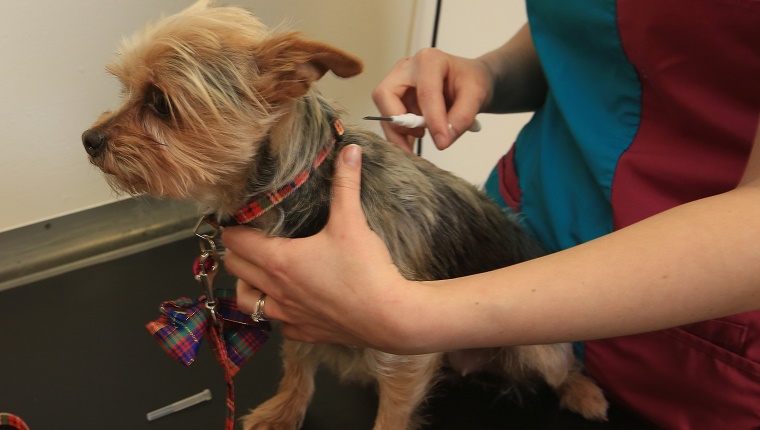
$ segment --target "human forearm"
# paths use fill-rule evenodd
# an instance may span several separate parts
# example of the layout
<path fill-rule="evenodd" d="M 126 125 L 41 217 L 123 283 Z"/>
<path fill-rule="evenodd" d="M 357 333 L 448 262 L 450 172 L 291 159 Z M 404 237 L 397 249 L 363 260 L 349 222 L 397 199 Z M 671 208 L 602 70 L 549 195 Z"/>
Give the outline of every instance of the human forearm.
<path fill-rule="evenodd" d="M 491 98 L 483 108 L 483 112 L 494 113 L 506 113 L 532 111 L 539 107 L 544 101 L 547 90 L 547 84 L 531 36 L 529 26 L 526 24 L 504 45 L 478 58 L 486 67 L 491 75 L 493 86 L 493 92 Z"/>
<path fill-rule="evenodd" d="M 414 315 L 413 334 L 408 337 L 408 352 L 413 352 L 502 345 L 544 343 L 601 338 L 655 330 L 760 308 L 760 250 L 756 245 L 756 232 L 760 232 L 760 189 L 745 187 L 728 193 L 681 206 L 594 241 L 532 261 L 488 273 L 458 279 L 425 283 L 417 297 L 433 303 Z"/>

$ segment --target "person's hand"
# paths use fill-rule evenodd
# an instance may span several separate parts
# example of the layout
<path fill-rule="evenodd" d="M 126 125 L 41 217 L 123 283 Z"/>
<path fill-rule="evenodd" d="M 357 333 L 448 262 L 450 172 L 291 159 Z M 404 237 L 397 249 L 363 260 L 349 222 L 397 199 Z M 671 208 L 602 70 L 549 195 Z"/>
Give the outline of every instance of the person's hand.
<path fill-rule="evenodd" d="M 358 146 L 350 145 L 341 152 L 336 167 L 329 221 L 321 232 L 308 238 L 296 239 L 268 237 L 262 232 L 246 227 L 226 228 L 222 238 L 228 250 L 225 260 L 226 269 L 240 279 L 237 289 L 238 305 L 243 312 L 253 313 L 262 291 L 267 294 L 264 310 L 266 318 L 282 322 L 282 334 L 289 339 L 315 343 L 334 343 L 369 346 L 381 349 L 394 349 L 397 342 L 405 336 L 398 334 L 398 313 L 404 312 L 400 303 L 407 303 L 399 296 L 408 293 L 411 282 L 400 276 L 383 241 L 368 226 L 360 201 L 361 152 Z"/>
<path fill-rule="evenodd" d="M 431 136 L 439 149 L 446 149 L 473 124 L 477 113 L 490 102 L 493 92 L 493 78 L 489 70 L 482 61 L 475 59 L 468 59 L 447 54 L 437 49 L 429 48 L 419 51 L 415 56 L 399 61 L 374 90 L 372 96 L 381 114 L 387 116 L 409 113 L 420 114 L 424 116 Z M 424 129 L 410 129 L 390 124 L 382 123 L 387 139 L 397 145 L 411 152 L 415 139 L 424 136 Z"/>

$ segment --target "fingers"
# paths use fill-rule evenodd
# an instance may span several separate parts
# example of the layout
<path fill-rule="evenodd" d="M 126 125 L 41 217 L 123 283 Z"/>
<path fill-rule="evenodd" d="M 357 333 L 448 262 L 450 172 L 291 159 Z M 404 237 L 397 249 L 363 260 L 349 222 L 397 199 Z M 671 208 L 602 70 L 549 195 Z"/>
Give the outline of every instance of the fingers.
<path fill-rule="evenodd" d="M 363 276 L 372 279 L 373 275 L 366 272 L 365 267 L 377 268 L 385 278 L 389 269 L 394 277 L 400 277 L 383 242 L 369 227 L 361 205 L 361 178 L 362 148 L 356 145 L 348 145 L 338 155 L 333 179 L 330 215 L 324 231 L 308 238 L 292 239 L 268 237 L 260 231 L 245 227 L 226 228 L 222 237 L 227 248 L 225 266 L 229 272 L 241 279 L 237 286 L 239 308 L 250 315 L 255 311 L 261 292 L 267 293 L 264 309 L 265 317 L 283 322 L 283 330 L 289 338 L 312 342 L 336 342 L 354 344 L 359 342 L 354 332 L 356 324 L 347 309 L 364 308 L 357 305 L 356 286 L 366 284 L 356 280 Z M 366 264 L 357 261 L 373 261 Z M 380 279 L 379 284 L 387 285 Z"/>
<path fill-rule="evenodd" d="M 240 311 L 246 314 L 253 314 L 256 310 L 256 304 L 263 292 L 259 289 L 251 286 L 242 280 L 238 279 L 236 287 L 236 291 L 238 307 Z M 266 319 L 271 320 L 283 321 L 284 315 L 278 302 L 272 296 L 267 295 L 264 302 L 263 314 Z"/>
<path fill-rule="evenodd" d="M 225 265 L 229 270 L 231 262 L 234 269 L 242 268 L 239 262 L 246 261 L 256 266 L 263 267 L 276 267 L 280 266 L 277 260 L 282 243 L 290 239 L 275 237 L 269 237 L 263 232 L 259 230 L 244 226 L 226 227 L 222 235 L 222 240 L 229 252 L 225 257 Z M 246 255 L 246 260 L 239 259 L 239 255 Z M 239 277 L 244 277 L 239 274 L 232 273 Z"/>
<path fill-rule="evenodd" d="M 480 111 L 484 94 L 483 87 L 467 80 L 462 86 L 457 88 L 456 93 L 462 95 L 455 99 L 448 113 L 448 117 L 450 136 L 449 146 L 468 130 L 472 127 L 476 116 Z M 439 149 L 446 149 L 440 146 L 436 140 L 436 144 Z"/>
<path fill-rule="evenodd" d="M 490 77 L 483 64 L 479 61 L 450 55 L 434 50 L 421 52 L 421 58 L 428 57 L 419 67 L 420 81 L 418 89 L 418 98 L 419 104 L 425 115 L 429 130 L 438 149 L 442 150 L 447 148 L 463 134 L 471 128 L 475 121 L 476 115 L 481 111 L 488 92 L 492 85 Z M 443 76 L 441 85 L 430 85 L 430 80 L 425 77 L 437 75 Z M 431 92 L 438 91 L 441 95 L 437 97 L 429 97 L 426 93 L 429 87 Z M 442 109 L 442 112 L 434 109 Z"/>
<path fill-rule="evenodd" d="M 409 112 L 419 113 L 417 106 L 412 79 L 412 66 L 410 57 L 397 62 L 392 70 L 377 86 L 372 93 L 372 97 L 382 116 L 390 116 L 403 114 Z M 408 136 L 424 134 L 424 130 L 414 130 L 383 122 L 381 126 L 387 139 L 402 148 L 410 152 L 413 148 L 414 139 Z"/>
<path fill-rule="evenodd" d="M 271 276 L 261 267 L 251 263 L 229 249 L 225 258 L 225 269 L 232 275 L 238 278 L 237 290 L 238 302 L 242 311 L 250 314 L 254 311 L 253 307 L 261 292 L 267 293 L 269 302 L 283 298 L 281 292 L 276 286 Z M 282 315 L 278 313 L 278 319 L 282 319 Z"/>
<path fill-rule="evenodd" d="M 436 49 L 423 49 L 413 57 L 401 60 L 373 91 L 373 100 L 383 115 L 388 116 L 410 113 L 422 114 L 425 118 L 428 129 L 437 145 L 449 145 L 449 135 L 446 105 L 443 93 L 443 87 L 448 70 L 446 55 Z M 410 151 L 415 141 L 408 136 L 422 137 L 424 130 L 410 130 L 384 123 L 383 128 L 389 140 Z"/>
<path fill-rule="evenodd" d="M 252 230 L 246 227 L 234 227 L 225 235 L 224 239 L 227 250 L 224 261 L 226 271 L 254 290 L 266 293 L 270 299 L 278 302 L 277 309 L 281 309 L 279 304 L 285 299 L 280 285 L 287 277 L 286 273 L 288 269 L 288 255 L 282 255 L 284 239 L 272 237 L 260 237 L 256 234 L 250 234 Z M 264 249 L 271 249 L 270 254 L 262 255 Z M 278 312 L 277 319 L 283 320 L 282 313 Z M 242 286 L 238 283 L 238 293 L 243 291 Z M 257 296 L 250 303 L 255 303 Z M 245 293 L 249 296 L 253 293 Z"/>
<path fill-rule="evenodd" d="M 388 116 L 409 113 L 423 114 L 428 130 L 436 146 L 440 149 L 446 149 L 460 136 L 471 127 L 485 100 L 485 87 L 492 84 L 485 79 L 488 74 L 481 68 L 485 67 L 473 60 L 453 56 L 436 49 L 428 48 L 419 51 L 414 57 L 399 61 L 394 68 L 373 91 L 373 99 L 383 115 Z M 413 147 L 414 140 L 410 136 L 420 137 L 425 133 L 423 129 L 405 130 L 396 125 L 382 124 L 386 137 L 397 145 L 409 150 Z"/>
<path fill-rule="evenodd" d="M 345 223 L 357 220 L 362 220 L 366 225 L 366 219 L 361 206 L 360 192 L 361 190 L 361 160 L 362 154 L 361 149 L 358 145 L 352 144 L 345 147 L 341 152 L 336 163 L 332 189 L 332 200 L 328 227 L 331 221 L 341 223 L 341 228 L 345 228 Z"/>
<path fill-rule="evenodd" d="M 251 314 L 255 311 L 255 304 L 262 292 L 258 289 L 251 286 L 239 278 L 236 285 L 236 295 L 239 309 L 242 313 Z"/>
<path fill-rule="evenodd" d="M 416 90 L 417 102 L 426 122 L 428 130 L 437 147 L 441 149 L 448 147 L 452 143 L 449 127 L 446 102 L 444 95 L 444 84 L 449 77 L 450 71 L 448 56 L 439 50 L 429 48 L 421 50 L 415 57 L 416 65 L 413 78 L 416 84 Z"/>
<path fill-rule="evenodd" d="M 225 266 L 230 273 L 245 280 L 277 298 L 277 291 L 271 289 L 273 278 L 281 279 L 287 268 L 289 259 L 300 252 L 303 242 L 295 241 L 286 238 L 268 237 L 262 232 L 248 227 L 227 227 L 223 234 L 223 241 L 228 251 L 225 258 Z M 356 145 L 348 145 L 341 152 L 336 163 L 332 189 L 333 193 L 328 228 L 332 222 L 339 231 L 355 226 L 367 229 L 367 223 L 361 204 L 361 148 Z"/>
<path fill-rule="evenodd" d="M 303 342 L 314 343 L 339 343 L 347 345 L 354 345 L 365 344 L 362 340 L 345 332 L 332 330 L 329 324 L 325 326 L 310 324 L 304 324 L 291 317 L 281 306 L 279 302 L 268 295 L 264 299 L 263 315 L 267 320 L 279 322 L 282 334 L 286 339 Z M 263 291 L 249 285 L 241 280 L 237 280 L 237 300 L 240 311 L 246 314 L 253 314 L 256 310 L 256 305 Z"/>

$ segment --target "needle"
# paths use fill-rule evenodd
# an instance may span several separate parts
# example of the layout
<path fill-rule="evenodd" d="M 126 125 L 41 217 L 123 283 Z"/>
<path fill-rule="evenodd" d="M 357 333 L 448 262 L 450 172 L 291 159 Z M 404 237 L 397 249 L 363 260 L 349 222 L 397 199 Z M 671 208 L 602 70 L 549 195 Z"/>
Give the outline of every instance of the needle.
<path fill-rule="evenodd" d="M 408 113 L 406 114 L 387 117 L 369 116 L 362 118 L 366 120 L 386 121 L 409 128 L 417 128 L 426 126 L 425 120 L 423 116 Z M 476 119 L 468 131 L 475 132 L 480 131 L 482 127 L 479 121 Z M 451 129 L 451 124 L 449 126 Z"/>

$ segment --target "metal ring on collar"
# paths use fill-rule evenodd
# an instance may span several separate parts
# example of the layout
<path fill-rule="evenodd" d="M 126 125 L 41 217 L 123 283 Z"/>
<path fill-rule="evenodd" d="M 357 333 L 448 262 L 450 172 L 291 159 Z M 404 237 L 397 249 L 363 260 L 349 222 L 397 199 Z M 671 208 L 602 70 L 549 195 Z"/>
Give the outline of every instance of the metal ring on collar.
<path fill-rule="evenodd" d="M 266 293 L 262 292 L 257 301 L 255 307 L 254 311 L 251 315 L 252 320 L 257 323 L 261 322 L 268 321 L 268 320 L 264 314 L 265 301 L 267 296 Z"/>

